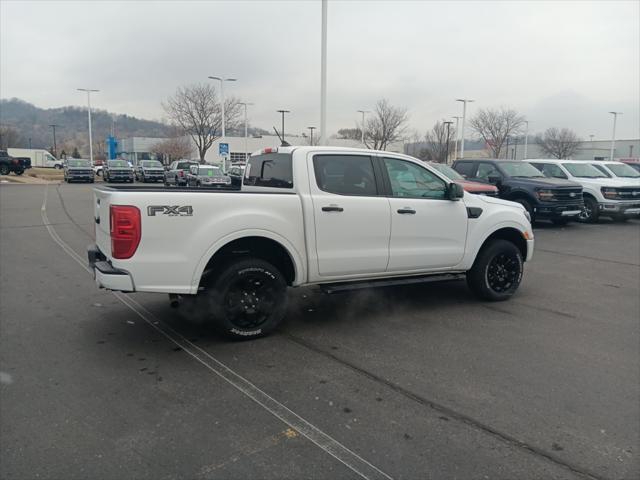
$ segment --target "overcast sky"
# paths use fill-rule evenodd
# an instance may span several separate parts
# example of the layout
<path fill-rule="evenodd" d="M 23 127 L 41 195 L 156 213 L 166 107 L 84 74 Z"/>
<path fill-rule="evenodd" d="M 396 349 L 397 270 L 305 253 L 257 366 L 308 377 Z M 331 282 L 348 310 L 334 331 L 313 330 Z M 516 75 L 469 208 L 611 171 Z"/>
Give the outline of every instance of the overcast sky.
<path fill-rule="evenodd" d="M 358 109 L 371 109 L 379 98 L 387 97 L 393 104 L 409 108 L 411 128 L 423 133 L 440 119 L 462 114 L 458 97 L 475 99 L 468 114 L 482 107 L 510 106 L 526 116 L 534 132 L 553 126 L 573 128 L 583 137 L 611 138 L 611 110 L 625 112 L 618 122 L 617 138 L 640 137 L 640 1 L 572 1 L 494 2 L 482 1 L 329 1 L 328 33 L 328 131 L 355 126 Z M 251 124 L 269 129 L 280 122 L 276 109 L 290 109 L 286 130 L 298 134 L 309 125 L 319 126 L 321 1 L 147 1 L 133 2 L 47 1 L 37 2 L 0 0 L 0 98 L 17 97 L 41 107 L 86 105 L 86 97 L 75 88 L 82 87 L 101 89 L 91 103 L 98 108 L 155 120 L 166 117 L 160 103 L 180 85 L 206 81 L 207 75 L 225 75 L 239 78 L 225 90 L 255 104 L 250 110 Z"/>

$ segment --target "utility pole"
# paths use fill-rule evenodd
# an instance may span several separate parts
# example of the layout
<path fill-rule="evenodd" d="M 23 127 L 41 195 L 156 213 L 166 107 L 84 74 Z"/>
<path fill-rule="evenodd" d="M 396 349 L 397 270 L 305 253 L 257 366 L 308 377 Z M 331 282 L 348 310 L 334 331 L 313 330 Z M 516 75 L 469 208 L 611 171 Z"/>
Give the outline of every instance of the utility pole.
<path fill-rule="evenodd" d="M 365 114 L 370 112 L 371 111 L 362 110 L 358 110 L 358 112 L 362 114 L 362 118 L 361 137 L 361 142 L 364 146 L 364 142 L 365 122 Z"/>
<path fill-rule="evenodd" d="M 54 157 L 58 158 L 57 153 L 56 133 L 56 127 L 58 127 L 61 125 L 53 124 L 48 125 L 52 128 L 53 132 L 54 153 Z"/>
<path fill-rule="evenodd" d="M 454 123 L 451 121 L 446 121 L 442 123 L 446 126 L 447 130 L 446 143 L 446 149 L 445 164 L 449 164 L 449 152 L 450 132 L 450 126 Z"/>
<path fill-rule="evenodd" d="M 475 101 L 471 99 L 456 99 L 456 101 L 464 103 L 463 104 L 462 126 L 461 135 L 461 149 L 460 158 L 464 158 L 464 153 L 465 137 L 464 139 L 465 131 L 466 111 L 467 103 L 470 103 Z"/>
<path fill-rule="evenodd" d="M 282 110 L 277 110 L 277 112 L 281 113 L 282 117 L 282 133 L 281 131 L 282 139 L 283 144 L 285 141 L 285 113 L 290 113 L 290 111 L 288 110 L 280 109 Z"/>
<path fill-rule="evenodd" d="M 244 106 L 244 142 L 245 158 L 245 162 L 247 161 L 249 156 L 248 147 L 248 126 L 247 107 L 250 105 L 254 105 L 253 103 L 245 102 L 240 102 L 240 104 Z"/>
<path fill-rule="evenodd" d="M 455 136 L 456 134 L 455 141 L 455 147 L 454 160 L 458 160 L 458 151 L 459 131 L 459 120 L 463 117 L 459 116 L 453 116 L 452 118 L 456 119 L 456 125 Z"/>
<path fill-rule="evenodd" d="M 312 146 L 314 145 L 313 140 L 313 132 L 316 127 L 314 126 L 308 126 L 310 127 L 306 127 L 310 130 L 310 145 Z"/>
<path fill-rule="evenodd" d="M 327 124 L 326 113 L 327 91 L 327 20 L 328 0 L 322 0 L 321 6 L 322 10 L 321 31 L 321 110 L 321 120 L 319 144 L 325 144 L 327 137 Z"/>
<path fill-rule="evenodd" d="M 610 156 L 609 160 L 613 160 L 614 158 L 615 142 L 616 126 L 617 118 L 618 115 L 622 115 L 622 112 L 618 112 L 612 111 L 608 113 L 613 114 L 613 129 L 611 143 Z"/>
<path fill-rule="evenodd" d="M 94 161 L 93 156 L 92 133 L 91 107 L 90 98 L 90 94 L 93 92 L 100 92 L 96 89 L 88 89 L 78 88 L 77 91 L 83 91 L 87 93 L 88 109 L 88 115 L 89 137 L 89 141 L 90 159 L 92 166 Z"/>

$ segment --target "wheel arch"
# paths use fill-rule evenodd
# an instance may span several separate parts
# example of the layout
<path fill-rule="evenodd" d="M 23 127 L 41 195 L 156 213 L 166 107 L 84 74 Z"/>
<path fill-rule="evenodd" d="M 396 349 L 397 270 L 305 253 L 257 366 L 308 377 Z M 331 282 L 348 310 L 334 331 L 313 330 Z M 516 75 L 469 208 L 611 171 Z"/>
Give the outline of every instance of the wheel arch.
<path fill-rule="evenodd" d="M 480 247 L 476 253 L 474 260 L 478 257 L 479 253 L 492 241 L 496 239 L 500 239 L 508 241 L 516 245 L 520 251 L 524 262 L 526 261 L 528 248 L 527 241 L 521 231 L 514 227 L 508 226 L 502 226 L 485 237 Z"/>
<path fill-rule="evenodd" d="M 303 265 L 300 256 L 293 246 L 286 239 L 278 237 L 271 232 L 261 231 L 252 231 L 248 232 L 237 232 L 218 241 L 204 254 L 193 276 L 192 284 L 195 288 L 194 294 L 205 277 L 233 258 L 254 257 L 262 259 L 271 263 L 282 272 L 288 285 L 294 285 L 303 275 Z"/>

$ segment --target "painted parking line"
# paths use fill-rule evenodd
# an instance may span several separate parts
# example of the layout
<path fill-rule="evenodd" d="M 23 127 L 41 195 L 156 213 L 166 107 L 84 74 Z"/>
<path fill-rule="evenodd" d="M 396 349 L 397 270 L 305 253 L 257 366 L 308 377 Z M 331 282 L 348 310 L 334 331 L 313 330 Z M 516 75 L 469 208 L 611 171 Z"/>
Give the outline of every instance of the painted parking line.
<path fill-rule="evenodd" d="M 163 322 L 136 301 L 128 296 L 119 292 L 111 292 L 117 299 L 135 313 L 151 327 L 157 331 L 213 373 L 218 376 L 287 425 L 295 430 L 364 479 L 371 480 L 392 480 L 392 477 L 351 450 L 329 435 L 294 412 L 204 350 L 191 342 Z M 49 221 L 46 210 L 48 191 L 48 185 L 45 190 L 41 211 L 43 223 L 54 242 L 89 274 L 94 275 L 85 259 L 71 248 L 57 233 L 54 227 Z"/>

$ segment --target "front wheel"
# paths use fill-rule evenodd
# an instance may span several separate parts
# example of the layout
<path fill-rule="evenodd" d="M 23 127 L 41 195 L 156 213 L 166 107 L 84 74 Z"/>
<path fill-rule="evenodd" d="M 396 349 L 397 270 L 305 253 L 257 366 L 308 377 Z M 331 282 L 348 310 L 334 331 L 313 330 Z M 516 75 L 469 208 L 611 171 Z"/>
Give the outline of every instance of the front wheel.
<path fill-rule="evenodd" d="M 54 168 L 59 170 L 63 168 L 62 166 L 58 164 L 59 165 L 55 165 Z"/>
<path fill-rule="evenodd" d="M 8 175 L 10 172 L 8 165 L 4 165 L 0 165 L 0 175 Z"/>
<path fill-rule="evenodd" d="M 578 219 L 582 222 L 591 223 L 597 223 L 599 216 L 598 204 L 596 200 L 587 196 L 584 200 L 584 207 Z"/>
<path fill-rule="evenodd" d="M 14 173 L 19 176 L 23 174 L 24 173 L 24 169 L 19 169 L 14 172 Z"/>
<path fill-rule="evenodd" d="M 497 239 L 483 247 L 477 257 L 471 269 L 467 273 L 467 282 L 470 289 L 482 299 L 494 301 L 503 301 L 511 297 L 519 287 L 523 272 L 523 260 L 521 252 L 515 244 L 505 240 Z"/>
<path fill-rule="evenodd" d="M 271 264 L 263 260 L 255 258 L 246 258 L 227 264 L 198 298 L 198 303 L 206 310 L 208 315 L 223 334 L 237 340 L 244 340 L 264 336 L 271 332 L 281 323 L 286 311 L 286 282 L 280 271 Z"/>

